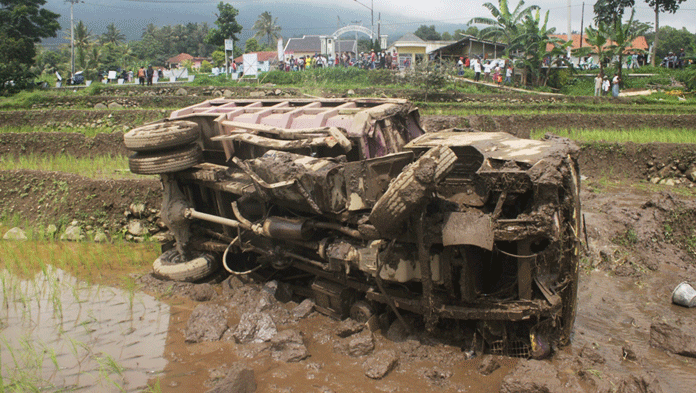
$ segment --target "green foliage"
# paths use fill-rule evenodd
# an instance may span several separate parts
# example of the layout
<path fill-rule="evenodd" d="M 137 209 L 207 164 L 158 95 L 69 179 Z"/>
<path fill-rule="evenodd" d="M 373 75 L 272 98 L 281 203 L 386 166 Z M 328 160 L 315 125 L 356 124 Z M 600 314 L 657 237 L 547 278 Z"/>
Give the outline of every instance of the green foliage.
<path fill-rule="evenodd" d="M 264 82 L 269 83 L 280 85 L 291 85 L 300 84 L 303 79 L 303 72 L 286 72 L 277 70 L 273 70 L 266 73 L 263 77 Z"/>
<path fill-rule="evenodd" d="M 224 48 L 224 39 L 231 39 L 237 42 L 238 40 L 237 34 L 242 31 L 242 27 L 236 20 L 239 11 L 229 4 L 221 2 L 217 6 L 218 10 L 217 19 L 215 22 L 216 28 L 211 29 L 205 39 L 206 43 L 223 48 Z"/>
<path fill-rule="evenodd" d="M 606 25 L 612 25 L 621 20 L 625 9 L 626 8 L 635 6 L 635 0 L 598 0 L 593 7 L 595 15 L 594 19 L 596 23 L 602 23 Z"/>
<path fill-rule="evenodd" d="M 101 35 L 100 40 L 102 44 L 110 43 L 116 45 L 122 43 L 126 38 L 124 34 L 116 27 L 114 23 L 110 23 L 107 27 L 107 31 Z"/>
<path fill-rule="evenodd" d="M 683 27 L 681 30 L 668 26 L 664 27 L 660 28 L 658 46 L 656 50 L 656 55 L 658 60 L 663 58 L 668 55 L 669 52 L 678 53 L 684 48 L 687 55 L 694 55 L 694 45 L 696 45 L 696 36 Z"/>
<path fill-rule="evenodd" d="M 212 64 L 206 60 L 205 60 L 201 62 L 201 65 L 199 71 L 203 73 L 208 73 L 212 71 Z"/>
<path fill-rule="evenodd" d="M 422 25 L 413 33 L 418 37 L 426 41 L 431 40 L 441 40 L 442 38 L 440 34 L 436 30 L 434 25 L 428 26 Z"/>
<path fill-rule="evenodd" d="M 272 40 L 276 42 L 280 35 L 281 27 L 277 23 L 277 18 L 273 18 L 270 12 L 264 11 L 259 17 L 252 27 L 252 30 L 256 31 L 254 38 L 267 38 L 267 44 L 271 47 L 273 43 Z"/>
<path fill-rule="evenodd" d="M 224 66 L 225 64 L 225 51 L 221 51 L 217 50 L 219 51 L 214 51 L 211 56 L 212 56 L 214 65 L 219 67 L 220 66 Z"/>
<path fill-rule="evenodd" d="M 521 33 L 523 35 L 522 24 L 525 19 L 531 16 L 533 11 L 539 10 L 539 6 L 533 5 L 523 9 L 525 2 L 521 0 L 512 12 L 509 9 L 507 0 L 498 0 L 498 7 L 489 2 L 482 5 L 489 10 L 493 18 L 481 17 L 477 17 L 470 20 L 467 24 L 482 24 L 488 26 L 478 32 L 479 38 L 499 40 L 502 37 L 506 43 L 512 43 Z M 512 49 L 508 46 L 505 50 L 505 55 L 509 58 Z"/>
<path fill-rule="evenodd" d="M 40 42 L 42 38 L 55 37 L 60 26 L 57 20 L 59 15 L 40 7 L 45 4 L 46 0 L 3 0 L 0 9 L 0 56 L 0 94 L 12 93 L 30 87 L 35 74 L 30 71 L 30 67 L 33 65 L 36 52 L 35 45 Z"/>
<path fill-rule="evenodd" d="M 549 71 L 547 78 L 547 85 L 552 88 L 559 89 L 569 85 L 569 83 L 575 83 L 575 79 L 572 76 L 572 72 L 570 68 L 554 68 Z"/>

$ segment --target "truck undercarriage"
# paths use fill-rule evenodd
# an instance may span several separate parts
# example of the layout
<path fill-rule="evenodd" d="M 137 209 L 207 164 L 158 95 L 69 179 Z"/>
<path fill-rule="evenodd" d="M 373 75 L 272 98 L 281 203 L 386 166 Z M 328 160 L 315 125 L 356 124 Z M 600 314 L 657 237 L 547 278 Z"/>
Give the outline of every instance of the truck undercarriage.
<path fill-rule="evenodd" d="M 578 279 L 580 216 L 578 148 L 569 141 L 551 136 L 542 141 L 519 139 L 504 133 L 485 133 L 456 129 L 425 133 L 419 125 L 417 109 L 405 100 L 212 100 L 173 112 L 168 119 L 130 131 L 125 137 L 126 146 L 137 152 L 129 159 L 133 173 L 160 174 L 164 188 L 162 218 L 176 236 L 176 247 L 155 260 L 155 273 L 170 279 L 198 280 L 222 265 L 233 275 L 250 274 L 287 283 L 297 295 L 315 298 L 318 310 L 337 318 L 351 317 L 365 323 L 386 309 L 399 319 L 408 313 L 422 315 L 426 329 L 433 329 L 441 321 L 459 321 L 474 328 L 488 352 L 521 357 L 543 357 L 555 346 L 568 344 L 575 316 Z"/>

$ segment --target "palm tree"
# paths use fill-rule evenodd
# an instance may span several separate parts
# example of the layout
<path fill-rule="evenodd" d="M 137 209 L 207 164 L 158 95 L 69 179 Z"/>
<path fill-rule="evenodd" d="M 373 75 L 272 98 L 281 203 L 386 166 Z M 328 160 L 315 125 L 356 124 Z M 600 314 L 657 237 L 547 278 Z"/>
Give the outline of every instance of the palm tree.
<path fill-rule="evenodd" d="M 107 30 L 101 37 L 102 43 L 107 43 L 118 44 L 126 39 L 125 35 L 118 29 L 116 27 L 114 23 L 112 23 L 107 26 Z"/>
<path fill-rule="evenodd" d="M 268 45 L 271 47 L 272 43 L 271 39 L 276 40 L 280 37 L 279 32 L 281 31 L 281 27 L 277 25 L 277 18 L 273 19 L 271 13 L 265 10 L 259 17 L 252 27 L 252 30 L 256 31 L 254 38 L 261 38 L 266 37 L 268 41 Z"/>
<path fill-rule="evenodd" d="M 97 69 L 99 67 L 101 59 L 101 52 L 99 48 L 95 46 L 93 46 L 88 54 L 88 64 L 89 68 Z"/>
<path fill-rule="evenodd" d="M 490 38 L 496 38 L 502 36 L 505 38 L 506 43 L 510 44 L 522 31 L 522 25 L 525 17 L 531 15 L 532 11 L 539 10 L 539 6 L 534 5 L 524 8 L 524 0 L 520 0 L 518 4 L 512 12 L 510 12 L 507 0 L 498 0 L 499 8 L 491 3 L 487 3 L 483 4 L 490 12 L 494 18 L 477 17 L 470 20 L 467 24 L 481 24 L 489 26 L 479 31 L 479 37 L 483 39 Z M 509 56 L 510 50 L 509 46 L 505 50 L 506 56 Z"/>

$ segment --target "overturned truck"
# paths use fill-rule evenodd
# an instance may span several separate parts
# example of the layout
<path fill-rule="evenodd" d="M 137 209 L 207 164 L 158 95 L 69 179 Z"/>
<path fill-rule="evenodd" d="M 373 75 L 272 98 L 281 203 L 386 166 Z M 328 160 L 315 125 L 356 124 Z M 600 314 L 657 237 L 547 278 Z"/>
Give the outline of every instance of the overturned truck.
<path fill-rule="evenodd" d="M 230 273 L 283 281 L 299 296 L 314 297 L 319 311 L 340 319 L 349 316 L 365 322 L 378 312 L 390 311 L 400 319 L 405 313 L 421 315 L 428 330 L 444 320 L 471 326 L 488 352 L 521 357 L 546 356 L 552 346 L 567 344 L 575 318 L 578 281 L 580 214 L 578 148 L 566 139 L 549 137 L 541 141 L 520 139 L 505 133 L 484 133 L 456 128 L 426 133 L 420 126 L 417 109 L 404 99 L 251 100 L 215 99 L 175 111 L 166 119 L 134 129 L 124 136 L 125 145 L 136 153 L 128 159 L 132 173 L 161 175 L 164 190 L 162 218 L 174 234 L 177 242 L 154 262 L 155 273 L 167 279 L 190 281 L 203 279 L 222 265 Z"/>

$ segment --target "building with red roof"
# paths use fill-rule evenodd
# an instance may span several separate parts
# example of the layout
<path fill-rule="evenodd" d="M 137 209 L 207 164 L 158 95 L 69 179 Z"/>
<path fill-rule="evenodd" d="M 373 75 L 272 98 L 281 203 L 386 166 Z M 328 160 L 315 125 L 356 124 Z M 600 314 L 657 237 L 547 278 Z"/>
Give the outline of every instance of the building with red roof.
<path fill-rule="evenodd" d="M 166 60 L 165 66 L 169 68 L 176 68 L 180 67 L 182 62 L 189 60 L 192 62 L 192 68 L 200 68 L 202 62 L 207 61 L 212 63 L 212 58 L 202 57 L 195 57 L 186 53 L 180 53 L 180 54 Z"/>

